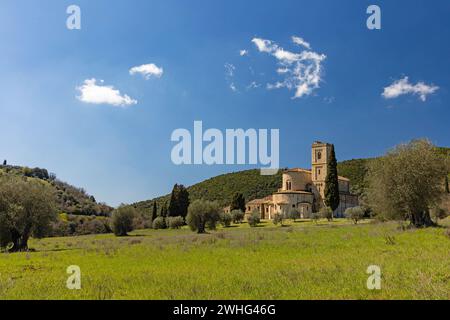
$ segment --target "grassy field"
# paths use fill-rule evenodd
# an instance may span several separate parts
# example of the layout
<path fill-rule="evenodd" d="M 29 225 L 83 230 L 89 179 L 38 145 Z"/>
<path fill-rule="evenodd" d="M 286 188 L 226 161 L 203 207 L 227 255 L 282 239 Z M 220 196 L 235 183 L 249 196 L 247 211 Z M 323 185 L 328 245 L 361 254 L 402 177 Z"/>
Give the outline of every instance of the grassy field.
<path fill-rule="evenodd" d="M 0 253 L 0 299 L 450 299 L 450 237 L 445 235 L 445 228 L 434 228 L 423 230 L 402 230 L 397 223 L 366 223 L 355 226 L 343 220 L 330 223 L 323 221 L 318 224 L 307 221 L 293 223 L 286 227 L 276 227 L 266 222 L 257 228 L 249 228 L 246 224 L 216 231 L 203 235 L 198 235 L 186 229 L 178 230 L 142 230 L 133 232 L 130 237 L 117 238 L 112 235 L 102 235 L 32 240 L 30 246 L 35 252 L 12 254 Z M 366 270 L 369 265 L 379 265 L 382 271 L 382 289 L 371 291 L 366 288 L 367 275 Z M 82 290 L 70 290 L 66 288 L 67 268 L 71 265 L 79 265 L 82 273 Z M 449 219 L 444 224 L 450 225 Z"/>

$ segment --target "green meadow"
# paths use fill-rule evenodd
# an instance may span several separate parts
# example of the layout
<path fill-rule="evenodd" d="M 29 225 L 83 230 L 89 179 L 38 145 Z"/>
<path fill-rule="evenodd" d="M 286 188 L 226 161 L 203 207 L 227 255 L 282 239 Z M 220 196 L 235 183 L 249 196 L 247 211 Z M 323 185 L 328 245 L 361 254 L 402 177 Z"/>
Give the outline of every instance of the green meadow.
<path fill-rule="evenodd" d="M 450 299 L 450 238 L 445 227 L 415 230 L 405 229 L 398 223 L 377 223 L 367 221 L 356 226 L 345 220 L 336 220 L 332 222 L 322 221 L 316 223 L 309 221 L 290 222 L 285 227 L 275 226 L 269 222 L 263 222 L 258 228 L 250 228 L 244 224 L 199 235 L 187 229 L 175 230 L 137 230 L 128 237 L 118 238 L 112 235 L 97 235 L 61 238 L 32 239 L 29 253 L 0 253 L 0 299 Z M 378 265 L 382 271 L 381 290 L 368 290 L 366 284 L 369 276 L 366 272 L 369 265 Z M 66 282 L 69 275 L 65 272 L 70 265 L 80 266 L 82 288 L 78 290 L 67 290 Z M 450 219 L 440 223 L 450 227 Z"/>

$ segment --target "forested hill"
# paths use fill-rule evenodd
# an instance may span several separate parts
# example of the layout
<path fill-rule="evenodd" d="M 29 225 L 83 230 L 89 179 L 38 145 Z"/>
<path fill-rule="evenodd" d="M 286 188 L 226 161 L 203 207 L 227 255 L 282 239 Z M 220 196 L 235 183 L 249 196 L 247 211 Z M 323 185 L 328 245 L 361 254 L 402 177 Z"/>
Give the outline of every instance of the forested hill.
<path fill-rule="evenodd" d="M 231 201 L 232 197 L 235 192 L 240 192 L 244 194 L 246 201 L 264 197 L 272 194 L 281 188 L 281 177 L 282 173 L 281 169 L 277 175 L 269 176 L 261 176 L 259 170 L 246 170 L 217 176 L 191 186 L 187 188 L 190 195 L 191 201 L 197 199 L 216 200 L 223 206 L 227 206 Z M 355 159 L 344 161 L 338 163 L 338 174 L 350 179 L 353 193 L 359 194 L 365 189 L 365 177 L 370 163 L 375 158 L 368 158 L 364 159 Z M 168 203 L 170 199 L 170 194 L 157 198 L 145 201 L 134 203 L 133 206 L 139 209 L 150 210 L 153 201 L 158 202 L 158 209 L 164 203 Z M 439 147 L 437 152 L 450 158 L 450 148 L 445 148 Z"/>
<path fill-rule="evenodd" d="M 95 198 L 87 193 L 84 189 L 75 187 L 56 178 L 56 175 L 49 173 L 46 169 L 38 168 L 32 168 L 17 166 L 5 165 L 0 165 L 0 179 L 8 174 L 27 177 L 29 179 L 39 179 L 44 181 L 50 185 L 54 190 L 56 203 L 60 212 L 63 213 L 78 215 L 88 215 L 107 216 L 111 213 L 113 208 L 103 203 L 97 203 Z"/>

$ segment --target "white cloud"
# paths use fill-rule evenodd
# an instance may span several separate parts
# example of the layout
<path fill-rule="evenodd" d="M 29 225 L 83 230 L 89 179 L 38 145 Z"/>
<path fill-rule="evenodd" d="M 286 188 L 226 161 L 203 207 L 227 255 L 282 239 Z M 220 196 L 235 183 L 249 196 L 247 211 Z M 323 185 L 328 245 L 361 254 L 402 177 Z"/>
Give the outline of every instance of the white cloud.
<path fill-rule="evenodd" d="M 390 86 L 384 88 L 382 95 L 385 99 L 391 99 L 396 98 L 402 95 L 411 94 L 419 95 L 419 98 L 424 102 L 426 101 L 427 95 L 433 94 L 435 92 L 440 88 L 434 85 L 428 85 L 423 82 L 419 82 L 413 85 L 413 84 L 409 82 L 409 79 L 406 75 L 404 78 L 393 82 Z"/>
<path fill-rule="evenodd" d="M 298 45 L 305 47 L 307 49 L 311 49 L 311 48 L 310 44 L 303 39 L 303 38 L 295 36 L 292 36 L 292 42 Z"/>
<path fill-rule="evenodd" d="M 159 78 L 163 75 L 163 68 L 159 67 L 152 63 L 148 64 L 146 64 L 138 66 L 132 67 L 129 71 L 130 75 L 133 75 L 138 73 L 143 75 L 147 80 L 151 78 L 153 76 Z"/>
<path fill-rule="evenodd" d="M 301 38 L 293 35 L 292 40 L 295 44 L 300 45 L 308 49 L 300 52 L 294 52 L 288 51 L 277 45 L 274 41 L 258 38 L 253 38 L 252 41 L 260 52 L 268 53 L 277 59 L 278 65 L 276 72 L 285 77 L 283 81 L 278 81 L 273 84 L 267 84 L 267 89 L 273 89 L 286 88 L 289 90 L 295 90 L 294 98 L 300 98 L 304 96 L 312 94 L 315 89 L 319 88 L 322 74 L 322 62 L 326 59 L 326 55 L 315 52 L 310 50 L 310 44 Z"/>
<path fill-rule="evenodd" d="M 272 41 L 259 38 L 253 38 L 252 41 L 257 47 L 260 52 L 262 52 L 271 53 L 277 49 L 277 45 L 272 43 Z"/>
<path fill-rule="evenodd" d="M 234 83 L 232 81 L 232 84 L 231 82 L 229 86 L 230 88 L 233 92 L 237 92 L 238 91 Z"/>
<path fill-rule="evenodd" d="M 256 89 L 260 87 L 261 85 L 256 82 L 257 81 L 252 81 L 246 88 L 247 90 Z"/>
<path fill-rule="evenodd" d="M 242 49 L 244 50 L 240 50 L 239 53 L 240 56 L 247 56 L 248 54 L 248 50 Z"/>
<path fill-rule="evenodd" d="M 120 91 L 113 88 L 113 86 L 99 85 L 97 84 L 97 80 L 93 78 L 94 79 L 88 79 L 84 81 L 83 85 L 76 88 L 80 93 L 80 95 L 76 97 L 81 101 L 86 103 L 95 104 L 107 104 L 115 106 L 123 106 L 121 107 L 137 104 L 137 100 L 132 99 L 127 95 L 121 95 Z M 103 80 L 100 80 L 100 83 L 103 83 Z"/>

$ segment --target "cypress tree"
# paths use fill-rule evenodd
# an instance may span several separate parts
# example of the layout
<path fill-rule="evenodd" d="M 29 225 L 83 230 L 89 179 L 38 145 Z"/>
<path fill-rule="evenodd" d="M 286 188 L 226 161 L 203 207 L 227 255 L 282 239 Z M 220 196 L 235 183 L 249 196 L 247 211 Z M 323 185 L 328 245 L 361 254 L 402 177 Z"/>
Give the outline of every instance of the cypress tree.
<path fill-rule="evenodd" d="M 171 196 L 168 209 L 168 215 L 174 217 L 180 215 L 179 198 L 179 188 L 178 184 L 175 184 L 172 190 Z"/>
<path fill-rule="evenodd" d="M 189 194 L 186 188 L 182 185 L 175 184 L 173 188 L 169 205 L 168 211 L 168 215 L 173 217 L 178 216 L 186 217 L 189 205 Z"/>
<path fill-rule="evenodd" d="M 152 222 L 156 219 L 157 215 L 157 204 L 155 200 L 153 203 L 153 205 L 151 219 Z"/>
<path fill-rule="evenodd" d="M 337 162 L 335 154 L 334 145 L 331 145 L 330 155 L 329 156 L 327 168 L 327 174 L 325 182 L 325 204 L 329 207 L 334 211 L 338 208 L 340 200 L 339 195 L 339 188 L 337 166 Z"/>
<path fill-rule="evenodd" d="M 240 210 L 243 212 L 245 212 L 245 199 L 242 193 L 235 193 L 232 200 L 230 207 L 231 211 L 236 210 Z"/>
<path fill-rule="evenodd" d="M 447 193 L 450 193 L 449 184 L 448 175 L 446 175 L 445 180 L 445 189 Z"/>
<path fill-rule="evenodd" d="M 167 217 L 168 213 L 167 204 L 167 202 L 165 202 L 162 207 L 161 209 L 160 216 L 163 217 Z"/>
<path fill-rule="evenodd" d="M 179 211 L 179 215 L 183 217 L 184 218 L 186 218 L 188 212 L 188 208 L 190 204 L 189 196 L 189 192 L 187 190 L 184 186 L 185 185 L 179 185 L 179 194 L 178 201 Z"/>

